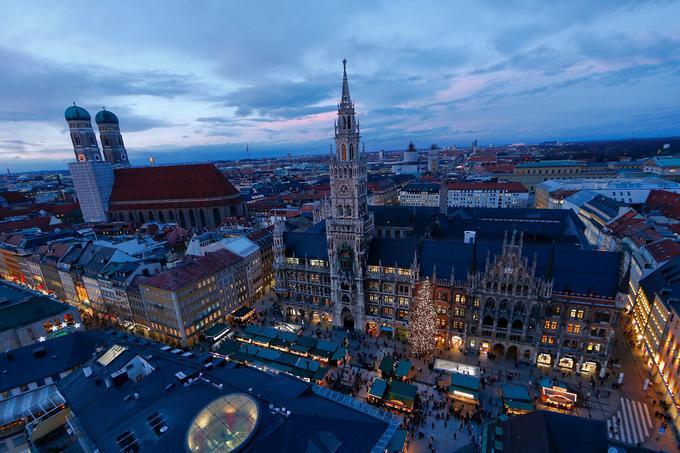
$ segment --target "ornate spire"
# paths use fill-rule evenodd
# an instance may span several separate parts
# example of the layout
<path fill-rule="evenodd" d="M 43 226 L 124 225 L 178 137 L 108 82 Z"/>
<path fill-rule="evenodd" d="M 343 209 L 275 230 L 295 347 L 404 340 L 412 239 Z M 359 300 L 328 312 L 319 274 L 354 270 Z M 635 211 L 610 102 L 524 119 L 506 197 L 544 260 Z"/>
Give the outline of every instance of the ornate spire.
<path fill-rule="evenodd" d="M 351 101 L 346 70 L 346 66 L 347 60 L 343 58 L 343 82 L 342 89 L 341 106 L 351 106 Z"/>

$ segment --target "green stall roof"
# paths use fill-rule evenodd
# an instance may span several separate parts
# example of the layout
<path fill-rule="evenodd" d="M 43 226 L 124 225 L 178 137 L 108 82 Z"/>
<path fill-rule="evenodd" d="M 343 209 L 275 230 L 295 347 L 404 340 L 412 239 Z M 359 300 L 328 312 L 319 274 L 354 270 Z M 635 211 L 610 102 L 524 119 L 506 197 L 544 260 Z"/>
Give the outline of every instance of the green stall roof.
<path fill-rule="evenodd" d="M 508 399 L 518 401 L 532 401 L 528 391 L 526 387 L 510 384 L 502 384 L 502 394 L 504 399 Z"/>
<path fill-rule="evenodd" d="M 408 374 L 411 368 L 411 362 L 407 360 L 402 360 L 397 363 L 397 367 L 395 373 L 396 377 L 406 377 Z"/>
<path fill-rule="evenodd" d="M 369 390 L 368 394 L 373 397 L 381 399 L 384 397 L 385 392 L 387 388 L 387 383 L 384 379 L 375 378 Z"/>
<path fill-rule="evenodd" d="M 392 374 L 394 365 L 394 359 L 390 356 L 384 356 L 380 363 L 379 368 L 382 373 L 388 374 Z"/>
<path fill-rule="evenodd" d="M 414 385 L 398 381 L 393 381 L 390 383 L 390 387 L 388 395 L 388 399 L 401 401 L 403 403 L 407 404 L 411 404 L 414 402 L 417 392 L 417 387 Z"/>
<path fill-rule="evenodd" d="M 480 381 L 479 377 L 472 376 L 458 373 L 453 373 L 451 377 L 451 386 L 461 387 L 461 389 L 476 390 L 480 390 Z"/>

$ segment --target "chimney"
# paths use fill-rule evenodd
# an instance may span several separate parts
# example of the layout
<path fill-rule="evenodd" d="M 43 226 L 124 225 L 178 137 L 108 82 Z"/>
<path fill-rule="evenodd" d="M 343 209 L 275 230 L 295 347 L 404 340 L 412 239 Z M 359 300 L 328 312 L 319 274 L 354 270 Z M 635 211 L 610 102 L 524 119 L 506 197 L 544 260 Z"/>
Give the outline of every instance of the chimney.
<path fill-rule="evenodd" d="M 469 244 L 474 244 L 476 239 L 476 231 L 464 231 L 464 243 Z"/>

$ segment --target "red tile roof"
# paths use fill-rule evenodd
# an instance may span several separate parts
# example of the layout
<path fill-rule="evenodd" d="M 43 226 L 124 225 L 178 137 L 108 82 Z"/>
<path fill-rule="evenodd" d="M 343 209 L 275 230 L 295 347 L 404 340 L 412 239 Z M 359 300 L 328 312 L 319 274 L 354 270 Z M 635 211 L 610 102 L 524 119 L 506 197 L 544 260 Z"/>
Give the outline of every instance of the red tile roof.
<path fill-rule="evenodd" d="M 187 256 L 182 264 L 177 267 L 159 273 L 145 280 L 142 285 L 170 291 L 176 291 L 210 276 L 227 268 L 241 261 L 241 257 L 227 250 L 223 249 L 203 256 L 195 257 Z"/>
<path fill-rule="evenodd" d="M 680 220 L 680 194 L 675 193 L 663 190 L 651 190 L 645 204 L 645 209 L 650 210 L 658 210 L 666 216 L 672 218 Z"/>
<path fill-rule="evenodd" d="M 12 204 L 24 203 L 28 202 L 28 200 L 23 193 L 16 191 L 4 191 L 0 193 L 0 198 L 4 199 L 7 203 Z"/>
<path fill-rule="evenodd" d="M 515 182 L 452 182 L 447 184 L 448 190 L 504 190 L 510 192 L 529 192 L 521 183 Z"/>
<path fill-rule="evenodd" d="M 58 224 L 50 225 L 51 217 L 49 216 L 39 216 L 12 221 L 0 222 L 0 233 L 31 228 L 39 228 L 43 231 L 51 231 L 57 228 L 65 228 L 68 226 L 64 224 Z"/>
<path fill-rule="evenodd" d="M 680 244 L 670 239 L 665 239 L 655 242 L 644 247 L 652 256 L 658 263 L 664 262 L 676 256 L 680 255 Z"/>
<path fill-rule="evenodd" d="M 182 165 L 123 168 L 115 170 L 115 179 L 110 200 L 110 211 L 118 210 L 158 208 L 198 207 L 240 203 L 239 192 L 225 176 L 212 164 L 190 164 Z"/>

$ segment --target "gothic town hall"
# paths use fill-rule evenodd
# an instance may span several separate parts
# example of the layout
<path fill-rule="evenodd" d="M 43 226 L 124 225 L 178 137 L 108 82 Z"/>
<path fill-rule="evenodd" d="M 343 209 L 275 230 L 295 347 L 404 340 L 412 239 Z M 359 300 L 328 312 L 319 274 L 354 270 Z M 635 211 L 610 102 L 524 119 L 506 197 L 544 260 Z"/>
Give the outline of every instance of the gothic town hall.
<path fill-rule="evenodd" d="M 626 292 L 619 253 L 593 250 L 587 243 L 579 218 L 570 210 L 463 208 L 417 208 L 402 206 L 367 206 L 367 168 L 361 148 L 359 123 L 350 94 L 346 65 L 343 60 L 342 92 L 335 127 L 335 145 L 329 164 L 331 195 L 325 218 L 305 231 L 287 231 L 284 223 L 276 223 L 274 240 L 277 296 L 288 318 L 298 322 L 324 322 L 373 335 L 406 336 L 411 304 L 417 283 L 428 277 L 433 284 L 437 316 L 436 340 L 438 348 L 456 348 L 474 353 L 485 352 L 541 366 L 584 372 L 597 373 L 606 366 L 616 325 L 623 305 L 621 293 Z"/>

